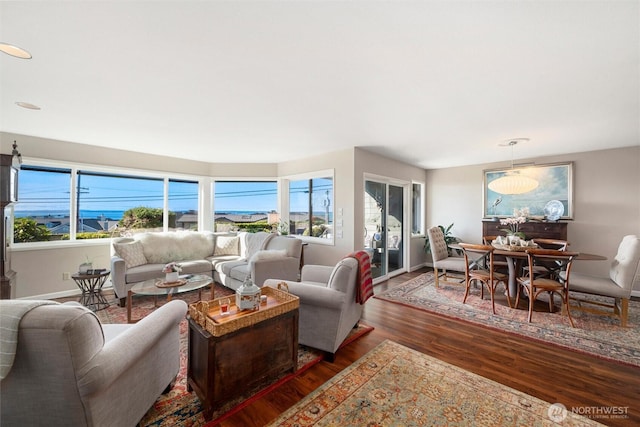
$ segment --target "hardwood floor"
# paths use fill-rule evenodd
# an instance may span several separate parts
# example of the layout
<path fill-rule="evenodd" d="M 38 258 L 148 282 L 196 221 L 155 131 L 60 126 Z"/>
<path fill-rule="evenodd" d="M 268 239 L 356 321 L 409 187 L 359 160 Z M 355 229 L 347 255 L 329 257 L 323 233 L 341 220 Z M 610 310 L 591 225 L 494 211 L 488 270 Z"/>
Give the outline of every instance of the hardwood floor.
<path fill-rule="evenodd" d="M 607 411 L 610 407 L 628 408 L 626 418 L 595 418 L 602 424 L 614 426 L 640 425 L 640 369 L 607 361 L 465 323 L 448 319 L 411 308 L 373 298 L 366 303 L 362 322 L 375 327 L 374 331 L 339 350 L 333 363 L 323 361 L 279 388 L 253 403 L 221 423 L 221 427 L 244 426 L 263 426 L 383 341 L 389 339 L 551 403 L 563 403 L 569 410 L 590 411 Z M 397 276 L 375 287 L 375 291 L 379 292 L 404 282 L 426 271 L 422 270 Z"/>

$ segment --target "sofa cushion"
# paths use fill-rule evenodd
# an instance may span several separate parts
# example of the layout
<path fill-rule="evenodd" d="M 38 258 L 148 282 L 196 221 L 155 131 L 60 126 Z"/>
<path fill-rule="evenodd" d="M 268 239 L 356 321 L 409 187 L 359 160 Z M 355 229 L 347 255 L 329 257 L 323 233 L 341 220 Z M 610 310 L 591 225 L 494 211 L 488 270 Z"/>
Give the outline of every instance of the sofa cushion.
<path fill-rule="evenodd" d="M 229 270 L 228 276 L 241 282 L 244 282 L 250 273 L 249 265 L 247 263 L 243 263 L 235 266 Z"/>
<path fill-rule="evenodd" d="M 148 263 L 144 253 L 144 249 L 142 244 L 139 240 L 127 243 L 114 243 L 113 245 L 114 249 L 119 257 L 125 261 L 125 266 L 128 268 L 139 266 Z"/>
<path fill-rule="evenodd" d="M 205 274 L 211 277 L 212 271 L 212 266 L 210 262 L 206 260 L 192 260 L 190 261 L 182 261 L 180 264 L 182 268 L 181 274 Z"/>
<path fill-rule="evenodd" d="M 155 278 L 163 277 L 164 273 L 161 272 L 165 264 L 144 264 L 138 266 L 127 269 L 125 276 L 125 283 L 134 283 L 143 281 Z M 125 294 L 121 296 L 126 297 L 126 291 Z"/>
<path fill-rule="evenodd" d="M 184 231 L 186 232 L 164 232 L 142 233 L 137 238 L 143 245 L 145 257 L 149 263 L 166 263 L 174 261 L 179 261 L 200 259 L 204 259 L 213 253 L 213 247 L 214 237 L 212 233 L 203 233 Z"/>
<path fill-rule="evenodd" d="M 232 269 L 238 266 L 246 266 L 247 264 L 246 260 L 232 260 L 234 261 L 218 262 L 215 266 L 215 270 L 222 274 L 226 276 L 230 275 Z"/>
<path fill-rule="evenodd" d="M 235 256 L 239 255 L 239 244 L 240 238 L 237 236 L 222 236 L 218 235 L 215 239 L 215 249 L 213 255 L 216 256 L 235 255 Z"/>

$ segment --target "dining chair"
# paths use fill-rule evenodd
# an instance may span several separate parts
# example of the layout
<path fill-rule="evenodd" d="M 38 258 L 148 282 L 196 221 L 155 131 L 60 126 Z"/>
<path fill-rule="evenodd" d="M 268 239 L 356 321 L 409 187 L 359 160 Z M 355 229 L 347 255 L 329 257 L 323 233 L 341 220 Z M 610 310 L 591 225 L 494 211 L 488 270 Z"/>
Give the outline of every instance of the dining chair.
<path fill-rule="evenodd" d="M 460 280 L 456 280 L 447 274 L 447 271 L 453 271 L 463 273 L 466 271 L 466 265 L 463 257 L 455 257 L 449 255 L 449 249 L 445 240 L 444 233 L 440 227 L 436 226 L 428 229 L 427 232 L 429 239 L 429 243 L 432 256 L 435 280 L 435 287 L 438 288 L 440 283 L 454 285 L 461 285 L 465 283 Z"/>
<path fill-rule="evenodd" d="M 558 294 L 561 298 L 562 302 L 562 307 L 566 312 L 572 327 L 575 327 L 570 311 L 568 303 L 569 299 L 570 273 L 573 260 L 579 254 L 576 252 L 562 251 L 549 249 L 530 249 L 526 251 L 528 262 L 528 275 L 517 279 L 518 283 L 515 307 L 518 307 L 521 289 L 525 291 L 529 301 L 528 322 L 531 322 L 534 304 L 539 295 L 546 292 L 549 298 L 549 311 L 553 313 L 554 303 L 554 294 Z M 535 272 L 535 267 L 546 263 L 554 263 L 562 273 L 562 279 L 559 277 L 545 277 L 537 276 Z"/>
<path fill-rule="evenodd" d="M 563 264 L 553 261 L 543 261 L 538 265 L 534 266 L 534 272 L 537 277 L 546 277 L 554 279 L 558 279 L 558 273 Z M 569 242 L 565 240 L 544 238 L 535 238 L 531 240 L 541 249 L 545 249 L 562 251 L 566 251 L 569 244 Z M 528 267 L 526 267 L 524 271 L 528 271 Z"/>
<path fill-rule="evenodd" d="M 581 311 L 618 318 L 622 327 L 626 327 L 628 320 L 628 307 L 635 280 L 640 280 L 640 237 L 633 235 L 628 235 L 623 237 L 609 271 L 609 277 L 604 278 L 588 276 L 578 273 L 572 274 L 571 279 L 570 300 L 577 304 L 571 304 L 573 308 Z M 602 296 L 610 300 L 599 301 L 589 300 L 582 295 L 573 292 Z"/>
<path fill-rule="evenodd" d="M 500 273 L 508 274 L 509 269 L 508 268 L 508 262 L 504 256 L 494 255 L 494 261 L 495 271 L 502 272 Z M 492 245 L 492 242 L 497 239 L 498 236 L 490 235 L 484 235 L 483 238 L 483 245 Z"/>
<path fill-rule="evenodd" d="M 460 243 L 459 245 L 462 249 L 466 267 L 465 270 L 465 282 L 466 288 L 463 303 L 466 303 L 470 288 L 472 283 L 480 283 L 481 291 L 481 299 L 484 299 L 484 287 L 486 286 L 490 294 L 493 314 L 496 314 L 495 309 L 495 291 L 498 285 L 502 283 L 506 290 L 509 307 L 512 307 L 508 283 L 508 275 L 495 271 L 494 252 L 495 248 L 490 245 L 482 244 Z"/>

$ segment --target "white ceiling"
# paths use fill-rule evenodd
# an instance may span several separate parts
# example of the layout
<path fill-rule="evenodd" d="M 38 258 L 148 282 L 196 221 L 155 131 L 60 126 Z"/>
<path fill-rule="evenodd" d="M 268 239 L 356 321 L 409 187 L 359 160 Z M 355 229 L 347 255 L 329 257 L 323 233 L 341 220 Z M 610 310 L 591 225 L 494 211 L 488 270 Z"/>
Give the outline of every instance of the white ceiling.
<path fill-rule="evenodd" d="M 509 138 L 528 137 L 531 141 L 515 148 L 515 159 L 636 145 L 640 144 L 640 9 L 638 1 L 386 1 L 255 1 L 84 2 L 78 1 L 0 2 L 0 41 L 26 48 L 34 57 L 25 61 L 1 54 L 0 131 L 212 162 L 278 162 L 358 146 L 429 169 L 510 160 L 512 150 L 496 146 Z M 41 106 L 39 112 L 15 106 L 17 100 Z"/>

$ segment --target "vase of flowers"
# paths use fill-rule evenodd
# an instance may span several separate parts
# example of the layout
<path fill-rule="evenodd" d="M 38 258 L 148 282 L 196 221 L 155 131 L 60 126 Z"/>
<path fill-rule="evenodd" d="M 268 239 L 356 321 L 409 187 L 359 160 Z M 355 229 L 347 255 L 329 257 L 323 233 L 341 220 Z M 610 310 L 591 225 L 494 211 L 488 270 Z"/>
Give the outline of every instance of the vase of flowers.
<path fill-rule="evenodd" d="M 525 239 L 525 234 L 519 230 L 519 226 L 527 221 L 529 214 L 529 208 L 523 208 L 519 209 L 514 209 L 514 217 L 505 218 L 500 220 L 500 224 L 508 227 L 501 230 L 505 232 L 510 243 L 514 240 Z"/>
<path fill-rule="evenodd" d="M 162 272 L 165 273 L 165 283 L 173 283 L 178 282 L 179 278 L 179 274 L 182 270 L 181 265 L 175 262 L 170 262 L 164 266 Z"/>

